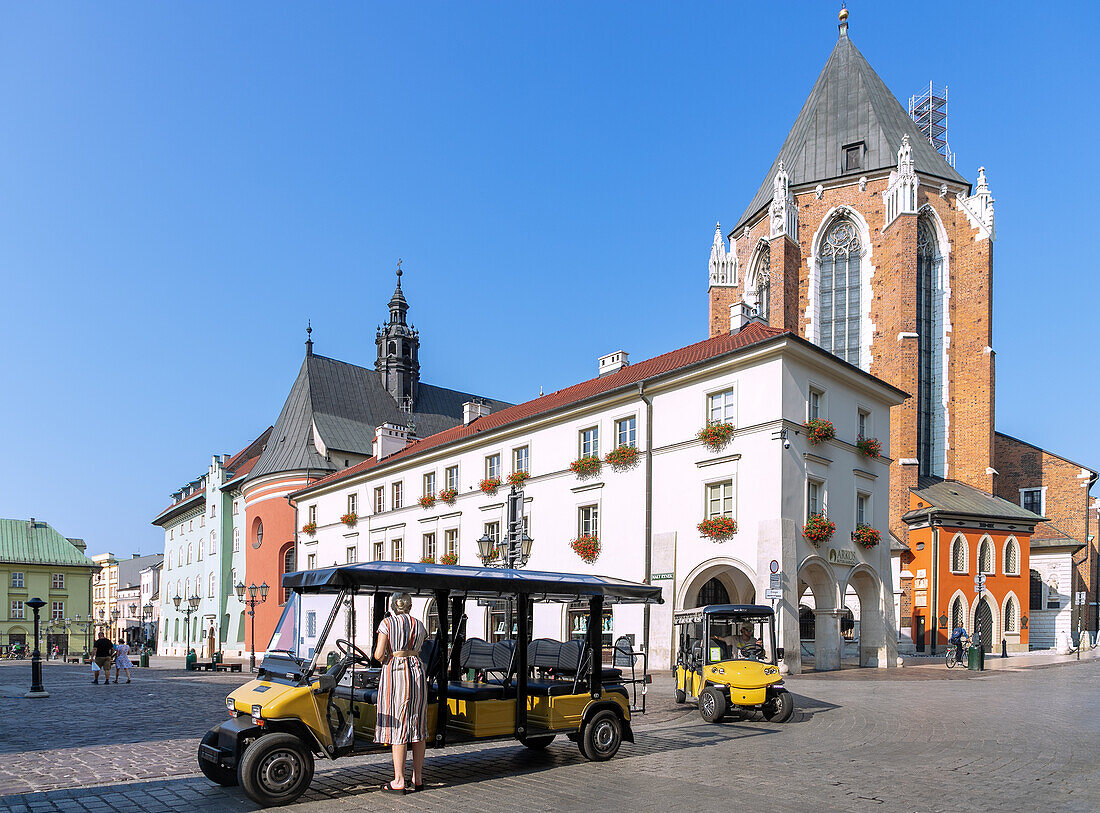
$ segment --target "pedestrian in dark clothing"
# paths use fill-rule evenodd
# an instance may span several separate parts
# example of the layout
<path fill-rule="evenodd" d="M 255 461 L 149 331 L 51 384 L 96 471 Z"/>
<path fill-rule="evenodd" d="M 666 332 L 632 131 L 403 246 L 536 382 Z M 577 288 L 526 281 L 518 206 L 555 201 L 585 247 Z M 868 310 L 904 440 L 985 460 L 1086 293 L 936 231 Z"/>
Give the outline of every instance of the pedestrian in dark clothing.
<path fill-rule="evenodd" d="M 109 684 L 109 675 L 108 670 L 113 659 L 114 647 L 113 643 L 104 636 L 102 636 L 93 643 L 93 672 L 94 676 L 93 683 L 98 685 L 99 679 L 99 673 L 103 671 L 104 679 L 104 685 Z"/>

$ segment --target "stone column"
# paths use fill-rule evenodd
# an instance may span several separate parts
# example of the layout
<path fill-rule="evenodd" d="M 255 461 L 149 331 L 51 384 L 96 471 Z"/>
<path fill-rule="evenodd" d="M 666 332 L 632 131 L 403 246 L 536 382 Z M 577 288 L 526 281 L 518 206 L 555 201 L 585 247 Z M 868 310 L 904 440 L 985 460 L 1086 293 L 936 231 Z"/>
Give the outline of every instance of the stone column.
<path fill-rule="evenodd" d="M 829 671 L 839 669 L 841 664 L 841 650 L 840 611 L 835 609 L 814 609 L 815 619 L 815 671 Z"/>

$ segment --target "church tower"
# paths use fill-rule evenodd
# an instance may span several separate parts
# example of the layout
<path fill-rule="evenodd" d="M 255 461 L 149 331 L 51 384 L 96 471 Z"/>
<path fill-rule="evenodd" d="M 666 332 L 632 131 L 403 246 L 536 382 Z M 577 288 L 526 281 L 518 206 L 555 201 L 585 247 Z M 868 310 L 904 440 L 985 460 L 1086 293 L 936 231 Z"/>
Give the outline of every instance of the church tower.
<path fill-rule="evenodd" d="M 402 272 L 399 261 L 396 273 L 397 283 L 395 291 L 389 302 L 390 317 L 388 322 L 378 328 L 376 337 L 377 355 L 375 366 L 383 385 L 404 412 L 411 414 L 415 410 L 420 371 L 418 359 L 419 341 L 419 332 L 407 324 L 407 312 L 409 307 L 401 288 Z"/>
<path fill-rule="evenodd" d="M 786 328 L 912 395 L 890 414 L 891 532 L 904 541 L 908 490 L 922 476 L 956 479 L 990 493 L 992 489 L 994 355 L 992 349 L 992 243 L 995 237 L 993 202 L 983 168 L 978 170 L 975 188 L 940 155 L 848 37 L 847 10 L 841 12 L 838 40 L 760 187 L 731 231 L 714 235 L 709 266 L 709 335 L 728 332 L 730 305 L 745 301 L 773 326 Z M 830 415 L 841 439 L 856 441 L 856 416 Z"/>

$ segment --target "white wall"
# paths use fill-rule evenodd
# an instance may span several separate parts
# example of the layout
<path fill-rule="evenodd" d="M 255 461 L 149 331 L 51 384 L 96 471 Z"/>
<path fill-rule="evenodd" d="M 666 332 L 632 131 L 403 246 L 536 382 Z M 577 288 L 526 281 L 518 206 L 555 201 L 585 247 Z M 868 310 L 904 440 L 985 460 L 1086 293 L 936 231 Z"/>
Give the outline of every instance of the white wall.
<path fill-rule="evenodd" d="M 1070 634 L 1072 617 L 1072 555 L 1065 552 L 1041 552 L 1034 549 L 1030 555 L 1030 569 L 1038 572 L 1043 582 L 1043 610 L 1028 610 L 1029 630 L 1029 648 L 1034 649 L 1047 649 L 1055 647 L 1058 633 Z M 1057 600 L 1058 608 L 1050 608 L 1048 600 Z"/>

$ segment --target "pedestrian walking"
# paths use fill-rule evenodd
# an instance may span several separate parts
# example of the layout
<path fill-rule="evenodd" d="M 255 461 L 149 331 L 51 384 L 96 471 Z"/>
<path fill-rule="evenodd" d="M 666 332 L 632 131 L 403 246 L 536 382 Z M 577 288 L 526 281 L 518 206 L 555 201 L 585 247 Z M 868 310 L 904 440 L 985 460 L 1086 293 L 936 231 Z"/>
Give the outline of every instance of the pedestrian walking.
<path fill-rule="evenodd" d="M 128 656 L 130 652 L 130 648 L 124 639 L 120 639 L 118 644 L 115 648 L 115 674 L 114 683 L 118 683 L 119 674 L 122 670 L 126 672 L 126 683 L 131 683 L 131 670 L 133 665 Z"/>
<path fill-rule="evenodd" d="M 384 793 L 412 793 L 423 790 L 422 773 L 426 746 L 427 692 L 426 669 L 419 657 L 419 651 L 427 637 L 427 630 L 423 623 L 409 615 L 413 599 L 406 593 L 394 593 L 391 602 L 392 613 L 380 622 L 374 658 L 382 662 L 377 698 L 376 742 L 391 744 L 395 778 L 380 787 Z M 410 743 L 413 757 L 412 787 L 405 784 L 405 762 Z"/>
<path fill-rule="evenodd" d="M 104 677 L 104 685 L 109 684 L 109 672 L 114 650 L 114 645 L 105 635 L 101 635 L 93 644 L 93 683 L 98 685 L 100 672 L 102 672 Z"/>

